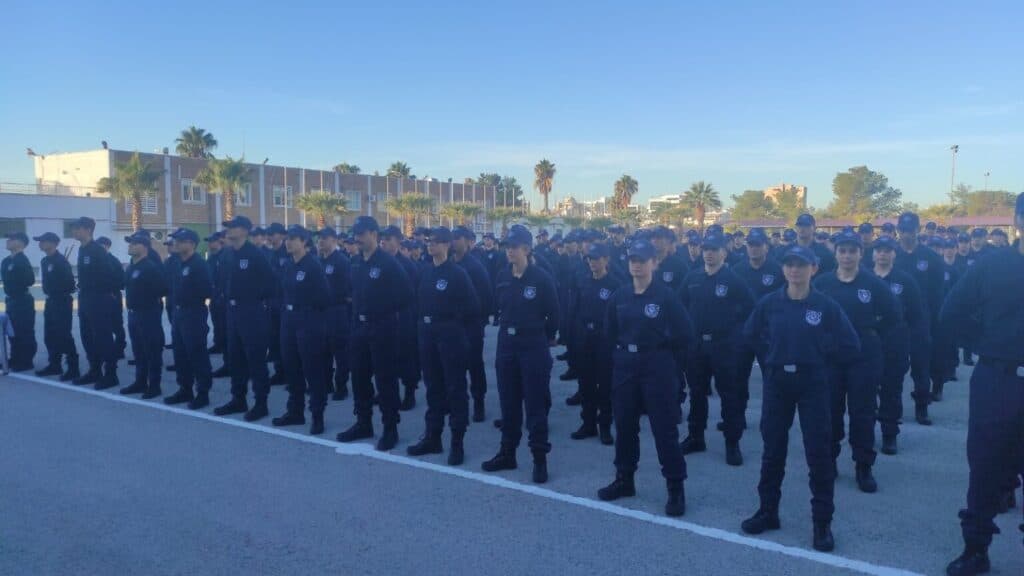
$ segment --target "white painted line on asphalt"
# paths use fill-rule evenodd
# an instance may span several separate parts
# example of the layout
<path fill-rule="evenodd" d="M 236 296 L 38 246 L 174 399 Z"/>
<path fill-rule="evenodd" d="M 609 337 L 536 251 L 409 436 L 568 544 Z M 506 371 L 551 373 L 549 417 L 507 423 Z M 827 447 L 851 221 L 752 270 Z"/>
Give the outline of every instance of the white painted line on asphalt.
<path fill-rule="evenodd" d="M 608 503 L 554 491 L 536 485 L 519 483 L 501 477 L 443 465 L 375 450 L 371 445 L 363 443 L 343 444 L 335 441 L 203 412 L 103 391 L 97 391 L 90 387 L 80 387 L 27 374 L 9 374 L 14 378 L 124 403 L 177 414 L 335 449 L 336 453 L 348 456 L 359 456 L 431 471 L 514 491 L 674 529 L 725 542 L 875 576 L 921 576 L 914 572 L 785 545 L 705 526 Z"/>

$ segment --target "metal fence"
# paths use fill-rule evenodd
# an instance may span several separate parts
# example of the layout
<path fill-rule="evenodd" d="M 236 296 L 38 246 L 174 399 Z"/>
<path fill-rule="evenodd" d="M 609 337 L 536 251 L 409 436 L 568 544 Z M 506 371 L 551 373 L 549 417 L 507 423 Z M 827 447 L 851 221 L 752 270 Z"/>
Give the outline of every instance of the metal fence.
<path fill-rule="evenodd" d="M 96 187 L 78 186 L 71 186 L 63 184 L 50 182 L 29 183 L 0 182 L 0 193 L 17 194 L 34 194 L 68 196 L 89 196 L 107 197 L 108 195 L 97 192 Z"/>

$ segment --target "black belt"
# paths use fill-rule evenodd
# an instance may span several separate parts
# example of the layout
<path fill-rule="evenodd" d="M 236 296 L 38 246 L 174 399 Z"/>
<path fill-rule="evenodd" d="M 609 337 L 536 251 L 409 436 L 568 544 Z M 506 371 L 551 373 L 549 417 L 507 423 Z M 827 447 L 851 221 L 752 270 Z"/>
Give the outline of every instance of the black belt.
<path fill-rule="evenodd" d="M 177 310 L 200 310 L 206 307 L 204 304 L 181 305 L 177 304 L 173 307 Z"/>
<path fill-rule="evenodd" d="M 461 319 L 454 315 L 434 315 L 432 316 L 426 315 L 420 317 L 424 324 L 429 324 L 442 322 L 446 322 L 457 321 Z"/>
<path fill-rule="evenodd" d="M 263 301 L 255 300 L 245 300 L 229 299 L 228 302 L 230 306 L 247 306 L 260 305 Z"/>
<path fill-rule="evenodd" d="M 306 306 L 294 304 L 288 304 L 284 306 L 285 310 L 292 312 L 315 310 L 315 308 L 311 306 Z"/>
<path fill-rule="evenodd" d="M 1024 363 L 1011 360 L 1006 360 L 985 356 L 981 356 L 979 359 L 979 364 L 983 364 L 1006 373 L 1014 374 L 1019 377 L 1024 378 Z"/>
<path fill-rule="evenodd" d="M 360 314 L 355 314 L 355 319 L 360 322 L 367 323 L 380 320 L 384 320 L 397 321 L 398 317 L 398 312 L 394 313 L 382 315 Z"/>
<path fill-rule="evenodd" d="M 659 351 L 669 350 L 668 347 L 661 345 L 657 346 L 636 344 L 617 344 L 616 349 L 631 353 L 645 353 Z"/>

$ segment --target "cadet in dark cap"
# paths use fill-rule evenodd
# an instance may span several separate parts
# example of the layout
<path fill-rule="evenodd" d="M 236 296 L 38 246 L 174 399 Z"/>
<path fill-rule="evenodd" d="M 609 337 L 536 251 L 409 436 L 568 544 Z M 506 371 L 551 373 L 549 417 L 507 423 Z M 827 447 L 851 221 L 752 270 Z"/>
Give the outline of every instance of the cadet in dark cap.
<path fill-rule="evenodd" d="M 399 314 L 399 339 L 397 343 L 399 360 L 399 376 L 404 392 L 399 410 L 406 411 L 413 409 L 416 403 L 415 395 L 421 375 L 420 371 L 417 338 L 417 318 L 416 303 L 413 298 L 403 304 Z M 380 232 L 380 248 L 394 258 L 403 269 L 413 287 L 418 286 L 419 265 L 398 252 L 403 236 L 401 229 L 394 225 L 383 228 Z"/>
<path fill-rule="evenodd" d="M 200 238 L 193 230 L 180 228 L 171 234 L 179 263 L 171 280 L 171 290 L 174 295 L 174 320 L 172 326 L 172 338 L 178 390 L 163 400 L 168 404 L 188 402 L 191 409 L 198 409 L 209 405 L 209 391 L 212 385 L 212 371 L 206 343 L 209 331 L 207 299 L 213 297 L 213 283 L 206 261 L 195 252 Z"/>
<path fill-rule="evenodd" d="M 844 435 L 844 413 L 849 412 L 849 441 L 856 466 L 856 480 L 860 490 L 869 494 L 877 491 L 877 483 L 872 474 L 872 469 L 876 456 L 874 448 L 874 432 L 877 415 L 877 386 L 883 374 L 884 361 L 882 337 L 899 324 L 900 315 L 890 289 L 883 281 L 861 267 L 862 247 L 860 236 L 852 231 L 839 233 L 835 238 L 838 267 L 836 271 L 817 276 L 814 283 L 815 289 L 830 297 L 841 306 L 856 331 L 861 344 L 860 353 L 828 364 L 828 380 L 832 390 L 832 425 L 833 457 L 838 459 Z"/>
<path fill-rule="evenodd" d="M 14 232 L 6 234 L 6 248 L 11 253 L 0 262 L 0 275 L 3 281 L 5 296 L 6 313 L 15 332 L 10 338 L 10 370 L 14 372 L 27 371 L 33 369 L 33 360 L 37 350 L 37 344 L 35 334 L 35 309 L 34 298 L 28 290 L 36 282 L 32 265 L 23 252 L 29 240 L 23 232 Z"/>
<path fill-rule="evenodd" d="M 270 385 L 267 367 L 267 355 L 269 330 L 266 300 L 271 296 L 275 279 L 269 263 L 258 247 L 249 241 L 249 232 L 252 228 L 252 222 L 245 216 L 236 216 L 231 220 L 222 223 L 226 230 L 225 237 L 231 249 L 223 263 L 225 270 L 225 295 L 228 306 L 226 315 L 228 332 L 227 355 L 231 373 L 231 400 L 213 411 L 218 415 L 245 413 L 246 420 L 256 420 L 267 415 L 266 403 Z M 251 378 L 255 404 L 251 413 L 246 399 Z"/>
<path fill-rule="evenodd" d="M 613 344 L 608 340 L 605 328 L 608 311 L 608 304 L 612 296 L 622 283 L 621 277 L 609 271 L 610 252 L 606 244 L 594 243 L 588 248 L 587 259 L 590 274 L 581 281 L 575 318 L 575 328 L 581 356 L 579 378 L 582 398 L 581 427 L 570 435 L 574 439 L 583 439 L 600 435 L 602 444 L 611 445 L 614 441 L 611 433 L 612 415 L 611 392 Z"/>
<path fill-rule="evenodd" d="M 650 241 L 657 251 L 656 259 L 657 267 L 654 274 L 655 280 L 665 284 L 670 290 L 675 291 L 679 290 L 687 273 L 687 267 L 685 262 L 671 251 L 676 236 L 668 227 L 658 226 L 651 235 Z"/>
<path fill-rule="evenodd" d="M 261 227 L 253 227 L 250 232 L 249 239 L 252 244 L 261 250 L 265 247 L 266 237 L 267 234 L 265 229 Z"/>
<path fill-rule="evenodd" d="M 127 341 L 125 329 L 124 312 L 124 308 L 122 294 L 120 288 L 114 293 L 113 322 L 115 355 L 117 359 L 124 359 L 127 346 Z M 123 265 L 115 255 L 111 253 L 112 243 L 109 237 L 101 236 L 95 241 L 103 247 L 111 264 L 111 266 L 115 268 L 123 275 Z M 121 287 L 123 289 L 123 281 Z"/>
<path fill-rule="evenodd" d="M 806 213 L 798 217 L 795 224 L 796 234 L 796 244 L 811 249 L 820 262 L 817 268 L 819 274 L 821 274 L 832 271 L 836 268 L 836 263 L 835 258 L 831 251 L 823 244 L 817 240 L 816 229 L 816 222 L 813 215 Z M 827 239 L 827 232 L 825 236 Z"/>
<path fill-rule="evenodd" d="M 452 260 L 466 271 L 473 285 L 474 290 L 480 303 L 478 314 L 464 317 L 464 327 L 469 347 L 467 365 L 470 381 L 470 390 L 473 401 L 473 421 L 480 422 L 485 421 L 485 400 L 487 385 L 483 352 L 485 328 L 494 306 L 492 285 L 487 271 L 481 262 L 472 257 L 468 257 L 470 244 L 475 236 L 472 231 L 462 225 L 453 229 L 453 238 L 450 251 Z"/>
<path fill-rule="evenodd" d="M 495 457 L 482 464 L 483 470 L 490 472 L 517 468 L 516 452 L 522 436 L 524 404 L 530 449 L 533 455 L 533 482 L 544 483 L 548 479 L 547 455 L 551 447 L 548 438 L 548 415 L 550 407 L 550 375 L 552 363 L 549 347 L 553 345 L 559 323 L 557 295 L 553 277 L 530 261 L 533 239 L 529 230 L 520 225 L 512 225 L 505 240 L 507 257 L 511 265 L 499 273 L 496 287 L 496 312 L 499 318 L 499 332 L 495 360 L 495 365 L 502 412 L 502 436 L 500 449 Z"/>
<path fill-rule="evenodd" d="M 737 356 L 740 332 L 754 305 L 753 296 L 745 282 L 725 265 L 726 251 L 724 237 L 718 234 L 707 234 L 703 240 L 702 247 L 704 267 L 692 269 L 681 283 L 678 293 L 692 320 L 697 341 L 687 365 L 686 379 L 690 390 L 691 409 L 688 419 L 689 434 L 682 444 L 683 454 L 706 451 L 705 433 L 708 417 L 708 398 L 713 378 L 721 400 L 727 464 L 734 466 L 742 465 L 742 458 L 739 443 L 743 431 L 742 392 L 737 376 Z"/>
<path fill-rule="evenodd" d="M 668 496 L 664 512 L 670 516 L 679 516 L 685 513 L 684 481 L 687 476 L 685 458 L 678 443 L 679 387 L 678 375 L 685 370 L 686 358 L 694 340 L 689 317 L 675 294 L 666 286 L 653 279 L 656 250 L 646 239 L 632 242 L 628 252 L 632 282 L 621 287 L 613 294 L 607 307 L 607 338 L 614 347 L 613 360 L 612 403 L 616 428 L 615 459 L 616 477 L 612 483 L 598 491 L 599 499 L 609 501 L 636 495 L 634 476 L 639 460 L 639 423 L 642 412 L 647 412 L 662 473 L 666 480 Z"/>
<path fill-rule="evenodd" d="M 857 233 L 861 238 L 863 250 L 862 266 L 870 270 L 873 265 L 873 259 L 872 255 L 874 247 L 874 226 L 869 222 L 864 222 L 858 226 Z"/>
<path fill-rule="evenodd" d="M 1009 244 L 1008 237 L 1005 231 L 999 228 L 997 228 L 991 232 L 990 237 L 992 242 L 992 246 L 996 248 L 1006 248 Z"/>
<path fill-rule="evenodd" d="M 975 345 L 979 360 L 970 381 L 970 409 L 968 425 L 967 452 L 970 474 L 966 508 L 959 513 L 965 547 L 963 553 L 947 566 L 947 575 L 966 576 L 988 572 L 990 568 L 988 550 L 993 534 L 999 531 L 993 520 L 998 511 L 1009 479 L 1024 472 L 1024 453 L 1021 449 L 1021 439 L 1024 428 L 1024 347 L 1021 342 L 1024 335 L 1024 244 L 1019 238 L 1012 247 L 997 249 L 992 257 L 983 259 L 973 266 L 948 296 L 941 311 L 940 337 L 951 342 L 956 330 L 973 316 L 978 318 L 979 328 Z M 1024 234 L 1024 193 L 1016 200 L 1014 225 L 1019 234 Z"/>
<path fill-rule="evenodd" d="M 898 220 L 899 242 L 895 266 L 915 279 L 920 289 L 922 300 L 928 315 L 930 331 L 911 335 L 911 376 L 914 382 L 915 418 L 920 425 L 931 425 L 927 406 L 932 400 L 932 392 L 941 393 L 944 378 L 942 360 L 933 355 L 934 329 L 937 325 L 938 311 L 942 304 L 944 279 L 942 258 L 918 242 L 920 224 L 918 216 L 910 211 L 900 215 Z"/>
<path fill-rule="evenodd" d="M 797 235 L 794 229 L 785 229 L 781 236 L 781 241 L 778 246 L 774 247 L 770 255 L 770 258 L 781 265 L 782 259 L 785 254 L 792 245 L 795 244 Z"/>
<path fill-rule="evenodd" d="M 91 218 L 82 217 L 71 223 L 72 232 L 79 243 L 77 267 L 79 300 L 78 309 L 81 339 L 89 364 L 89 370 L 71 383 L 78 385 L 93 384 L 100 390 L 118 385 L 116 370 L 117 357 L 114 348 L 114 328 L 112 311 L 116 308 L 115 295 L 123 285 L 123 269 L 115 266 L 102 246 L 93 240 L 95 223 Z"/>
<path fill-rule="evenodd" d="M 222 354 L 226 347 L 226 303 L 224 295 L 224 281 L 221 266 L 222 251 L 224 247 L 224 233 L 219 231 L 212 234 L 204 239 L 207 243 L 208 248 L 206 257 L 213 285 L 214 292 L 209 304 L 210 315 L 213 328 L 213 343 L 209 350 L 209 354 Z"/>
<path fill-rule="evenodd" d="M 427 409 L 425 416 L 426 429 L 420 441 L 406 450 L 413 456 L 443 452 L 442 435 L 446 414 L 451 428 L 451 440 L 448 465 L 461 465 L 464 460 L 463 438 L 469 422 L 466 374 L 469 345 L 465 332 L 466 319 L 472 319 L 479 323 L 480 312 L 479 303 L 473 284 L 465 270 L 449 259 L 449 250 L 453 237 L 448 228 L 436 227 L 428 235 L 428 251 L 433 261 L 421 271 L 417 292 L 419 320 L 419 352 L 426 387 Z"/>
<path fill-rule="evenodd" d="M 281 283 L 283 276 L 283 269 L 290 259 L 284 244 L 287 231 L 283 225 L 277 222 L 272 222 L 267 228 L 268 241 L 264 252 L 270 264 L 271 269 L 275 277 L 270 298 L 267 302 L 269 313 L 269 324 L 268 361 L 272 363 L 274 372 L 269 379 L 272 386 L 285 384 L 286 380 L 282 364 L 280 348 Z"/>
<path fill-rule="evenodd" d="M 744 326 L 744 336 L 764 361 L 767 378 L 764 382 L 761 429 L 764 444 L 760 480 L 758 487 L 760 505 L 756 513 L 741 524 L 742 530 L 750 535 L 780 528 L 778 512 L 789 441 L 788 434 L 798 409 L 805 455 L 810 473 L 811 502 L 813 525 L 813 547 L 820 551 L 831 551 L 835 546 L 830 524 L 834 511 L 834 471 L 832 454 L 830 389 L 827 378 L 827 364 L 858 354 L 860 345 L 857 335 L 841 307 L 834 301 L 812 287 L 811 280 L 816 271 L 818 258 L 808 247 L 793 245 L 782 259 L 786 287 L 761 299 Z"/>
<path fill-rule="evenodd" d="M 162 322 L 163 307 L 162 298 L 166 292 L 166 282 L 161 265 L 148 255 L 151 248 L 151 236 L 147 230 L 139 230 L 125 238 L 131 259 L 125 273 L 125 292 L 128 315 L 128 328 L 135 365 L 135 376 L 132 384 L 120 390 L 120 394 L 127 395 L 141 393 L 146 400 L 161 395 L 162 355 L 164 338 Z"/>
<path fill-rule="evenodd" d="M 177 249 L 174 244 L 172 231 L 167 237 L 164 244 L 168 254 L 167 258 L 163 262 L 163 270 L 166 283 L 165 309 L 169 327 L 173 335 L 174 311 L 174 299 L 172 279 L 175 277 L 180 266 L 180 260 L 177 254 Z M 173 343 L 167 343 L 165 347 L 171 349 L 173 348 Z M 167 366 L 168 371 L 174 371 L 173 365 Z"/>
<path fill-rule="evenodd" d="M 39 243 L 39 248 L 45 254 L 40 263 L 43 291 L 46 296 L 44 311 L 44 344 L 46 345 L 49 359 L 46 367 L 35 373 L 40 376 L 60 375 L 60 381 L 69 381 L 80 376 L 79 371 L 79 359 L 75 343 L 71 334 L 72 320 L 72 295 L 77 287 L 69 261 L 56 249 L 61 240 L 59 236 L 51 231 L 32 239 Z M 62 368 L 62 360 L 66 360 L 66 369 Z"/>
<path fill-rule="evenodd" d="M 492 289 L 496 280 L 499 271 L 505 268 L 508 264 L 503 250 L 500 249 L 497 241 L 493 234 L 488 233 L 484 235 L 484 261 L 489 277 Z"/>
<path fill-rule="evenodd" d="M 359 216 L 352 227 L 352 234 L 360 246 L 360 254 L 352 259 L 352 288 L 353 326 L 350 343 L 350 353 L 355 414 L 358 422 L 337 436 L 338 441 L 347 442 L 373 437 L 372 412 L 375 383 L 377 389 L 384 430 L 377 444 L 377 450 L 386 451 L 394 448 L 398 440 L 399 404 L 398 379 L 399 359 L 395 344 L 399 339 L 399 311 L 407 305 L 413 294 L 410 279 L 400 264 L 389 254 L 379 248 L 379 225 L 372 216 Z"/>
<path fill-rule="evenodd" d="M 683 264 L 687 271 L 697 268 L 702 268 L 703 266 L 701 243 L 702 238 L 699 232 L 691 229 L 686 234 L 687 244 L 686 242 L 687 252 L 682 257 Z"/>
<path fill-rule="evenodd" d="M 897 440 L 903 413 L 902 393 L 905 376 L 910 367 L 910 346 L 911 334 L 919 334 L 927 330 L 927 318 L 916 281 L 904 272 L 894 268 L 897 244 L 895 239 L 882 235 L 875 243 L 873 254 L 874 262 L 873 273 L 888 285 L 900 312 L 898 323 L 881 336 L 884 353 L 883 369 L 878 392 L 878 415 L 882 436 L 881 450 L 883 454 L 896 454 L 898 450 Z"/>
<path fill-rule="evenodd" d="M 768 294 L 779 290 L 784 283 L 784 276 L 780 265 L 769 257 L 769 241 L 762 228 L 752 228 L 747 238 L 747 259 L 732 268 L 733 272 L 745 281 L 756 302 Z M 745 414 L 749 398 L 749 378 L 752 371 L 756 351 L 740 339 L 738 343 L 738 363 L 737 380 L 739 388 L 741 409 L 744 416 L 744 428 L 746 428 L 746 419 Z M 762 373 L 762 381 L 764 378 L 763 361 L 759 361 Z"/>
<path fill-rule="evenodd" d="M 328 283 L 320 264 L 309 250 L 310 232 L 300 225 L 291 225 L 287 230 L 285 245 L 289 258 L 282 271 L 281 333 L 282 366 L 288 383 L 288 400 L 285 414 L 272 420 L 273 426 L 305 425 L 304 413 L 307 391 L 309 396 L 309 408 L 312 419 L 310 435 L 318 435 L 324 432 L 324 412 L 327 401 L 327 371 L 328 360 L 326 311 L 331 297 Z"/>
<path fill-rule="evenodd" d="M 340 401 L 348 397 L 348 381 L 350 373 L 349 354 L 349 342 L 351 330 L 351 276 L 350 261 L 344 250 L 338 248 L 337 235 L 333 228 L 327 227 L 318 232 L 318 244 L 319 260 L 330 289 L 330 300 L 326 311 L 327 319 L 328 358 L 326 362 L 328 369 L 328 389 L 332 386 L 331 378 L 333 375 L 333 400 Z"/>

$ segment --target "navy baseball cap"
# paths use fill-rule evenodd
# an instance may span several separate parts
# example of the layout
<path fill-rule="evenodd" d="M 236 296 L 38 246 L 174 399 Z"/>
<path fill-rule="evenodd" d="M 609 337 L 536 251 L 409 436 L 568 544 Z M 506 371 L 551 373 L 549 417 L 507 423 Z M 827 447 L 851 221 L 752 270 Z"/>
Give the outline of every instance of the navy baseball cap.
<path fill-rule="evenodd" d="M 208 243 L 220 240 L 224 238 L 224 232 L 217 231 L 203 239 Z"/>
<path fill-rule="evenodd" d="M 447 228 L 439 226 L 430 229 L 427 235 L 429 241 L 435 243 L 451 243 L 453 238 L 453 232 Z"/>
<path fill-rule="evenodd" d="M 12 232 L 6 234 L 6 238 L 12 240 L 18 240 L 27 245 L 28 243 L 28 236 L 23 232 Z"/>
<path fill-rule="evenodd" d="M 61 239 L 58 235 L 52 232 L 47 232 L 39 236 L 33 237 L 33 240 L 39 242 L 47 242 L 60 243 Z"/>
<path fill-rule="evenodd" d="M 817 257 L 811 249 L 798 245 L 794 245 L 787 249 L 782 258 L 782 264 L 795 260 L 799 260 L 807 264 L 812 264 L 816 265 L 818 261 Z"/>
<path fill-rule="evenodd" d="M 149 231 L 141 229 L 132 234 L 124 237 L 125 242 L 130 244 L 135 243 L 144 244 L 149 246 L 151 242 L 151 235 Z"/>
<path fill-rule="evenodd" d="M 299 238 L 307 242 L 311 237 L 311 232 L 303 226 L 296 224 L 292 224 L 287 228 L 285 233 L 287 237 L 292 237 Z"/>
<path fill-rule="evenodd" d="M 265 236 L 266 232 L 264 228 L 260 227 L 251 228 L 250 235 L 255 236 Z"/>
<path fill-rule="evenodd" d="M 724 248 L 726 244 L 726 240 L 725 236 L 721 234 L 712 233 L 706 235 L 702 240 L 701 245 L 702 249 L 720 249 Z"/>
<path fill-rule="evenodd" d="M 925 226 L 925 229 L 930 230 L 936 230 L 937 228 L 937 223 L 933 221 L 928 221 Z"/>
<path fill-rule="evenodd" d="M 647 260 L 651 260 L 655 258 L 656 251 L 653 245 L 646 239 L 637 239 L 631 243 L 627 250 L 627 254 L 630 259 Z"/>
<path fill-rule="evenodd" d="M 415 247 L 416 243 L 416 241 L 411 239 L 407 239 L 400 242 L 400 247 L 411 250 Z"/>
<path fill-rule="evenodd" d="M 742 230 L 737 230 L 737 231 L 733 233 L 734 238 L 742 238 L 746 236 Z"/>
<path fill-rule="evenodd" d="M 875 231 L 873 225 L 869 222 L 865 222 L 860 224 L 857 230 L 859 234 L 871 234 Z"/>
<path fill-rule="evenodd" d="M 918 230 L 920 226 L 920 221 L 918 215 L 912 212 L 904 212 L 898 217 L 897 228 L 900 232 L 910 232 Z"/>
<path fill-rule="evenodd" d="M 687 243 L 689 244 L 700 245 L 701 237 L 698 231 L 691 229 L 686 234 L 687 239 Z"/>
<path fill-rule="evenodd" d="M 609 257 L 610 253 L 608 248 L 605 244 L 599 243 L 593 243 L 589 248 L 587 253 L 587 257 L 592 259 L 605 258 Z"/>
<path fill-rule="evenodd" d="M 243 228 L 249 231 L 253 231 L 253 226 L 251 220 L 245 216 L 241 215 L 236 215 L 233 219 L 224 221 L 222 223 L 223 227 L 228 228 Z"/>
<path fill-rule="evenodd" d="M 430 231 L 427 227 L 420 226 L 415 228 L 413 232 L 413 236 L 427 236 Z"/>
<path fill-rule="evenodd" d="M 792 242 L 796 240 L 797 236 L 795 230 L 791 229 L 785 229 L 782 235 L 783 240 L 787 242 Z"/>
<path fill-rule="evenodd" d="M 172 240 L 179 241 L 189 241 L 198 244 L 199 242 L 199 237 L 193 230 L 186 228 L 179 228 L 169 235 Z"/>
<path fill-rule="evenodd" d="M 796 219 L 795 226 L 816 226 L 816 221 L 814 216 L 808 213 L 803 213 Z"/>
<path fill-rule="evenodd" d="M 70 228 L 86 228 L 90 230 L 95 230 L 95 220 L 88 217 L 82 216 L 75 220 L 70 223 Z"/>
<path fill-rule="evenodd" d="M 933 236 L 928 238 L 927 242 L 927 246 L 930 247 L 941 248 L 945 246 L 945 240 L 938 236 Z"/>
<path fill-rule="evenodd" d="M 620 225 L 612 225 L 607 228 L 607 232 L 614 234 L 620 234 L 625 233 L 625 228 Z"/>
<path fill-rule="evenodd" d="M 288 231 L 283 224 L 276 222 L 272 222 L 266 229 L 266 233 L 269 235 L 273 235 L 278 234 L 283 235 L 287 235 Z"/>
<path fill-rule="evenodd" d="M 351 237 L 346 237 L 343 241 L 344 244 L 349 245 L 355 245 L 357 242 L 355 238 Z"/>
<path fill-rule="evenodd" d="M 548 232 L 545 228 L 541 228 L 536 236 L 541 237 L 548 237 Z"/>
<path fill-rule="evenodd" d="M 971 232 L 971 238 L 984 238 L 988 236 L 987 230 L 983 228 L 974 228 Z"/>
<path fill-rule="evenodd" d="M 860 235 L 851 230 L 849 231 L 843 231 L 832 237 L 833 244 L 837 247 L 843 244 L 851 244 L 855 245 L 859 248 L 863 248 L 863 242 Z"/>
<path fill-rule="evenodd" d="M 897 247 L 897 241 L 890 236 L 882 236 L 874 241 L 873 246 L 875 250 L 891 250 L 895 251 Z"/>
<path fill-rule="evenodd" d="M 466 226 L 461 225 L 454 227 L 451 231 L 453 238 L 463 238 L 472 241 L 476 241 L 476 234 Z"/>
<path fill-rule="evenodd" d="M 945 241 L 944 248 L 949 249 L 955 249 L 959 246 L 956 240 L 951 238 L 947 238 Z"/>
<path fill-rule="evenodd" d="M 515 246 L 524 245 L 533 247 L 533 235 L 528 229 L 521 225 L 512 225 L 504 241 L 508 246 Z"/>
<path fill-rule="evenodd" d="M 492 240 L 496 240 L 496 238 L 494 234 L 490 232 L 487 232 L 483 234 L 482 238 L 485 240 L 489 239 Z"/>
<path fill-rule="evenodd" d="M 97 243 L 104 246 L 109 247 L 112 245 L 111 239 L 105 236 L 101 236 L 96 239 Z"/>
<path fill-rule="evenodd" d="M 958 242 L 962 243 L 966 243 L 970 242 L 970 235 L 962 232 L 957 235 L 957 238 Z"/>
<path fill-rule="evenodd" d="M 376 219 L 371 216 L 359 216 L 355 221 L 351 229 L 352 234 L 355 236 L 360 235 L 366 232 L 380 232 L 380 228 Z"/>
<path fill-rule="evenodd" d="M 883 233 L 891 234 L 895 232 L 895 225 L 890 222 L 886 222 L 882 224 L 881 229 Z"/>
<path fill-rule="evenodd" d="M 1000 228 L 996 228 L 996 229 L 992 231 L 990 235 L 995 236 L 1007 237 L 1007 233 L 1001 229 Z"/>
<path fill-rule="evenodd" d="M 338 234 L 336 230 L 332 227 L 325 227 L 315 233 L 318 237 L 329 237 L 338 238 Z"/>
<path fill-rule="evenodd" d="M 825 231 L 817 231 L 814 236 L 816 240 L 823 242 L 829 240 L 831 236 Z"/>
<path fill-rule="evenodd" d="M 720 234 L 724 234 L 724 229 L 721 225 L 717 224 L 711 224 L 705 229 L 705 234 L 713 234 L 715 233 Z"/>
<path fill-rule="evenodd" d="M 400 240 L 404 239 L 404 235 L 401 230 L 397 225 L 390 225 L 383 228 L 380 232 L 381 238 L 396 238 Z M 425 235 L 429 235 L 430 231 L 428 228 L 424 234 Z"/>
<path fill-rule="evenodd" d="M 763 228 L 752 228 L 747 238 L 747 245 L 760 245 L 767 244 L 769 240 Z"/>

